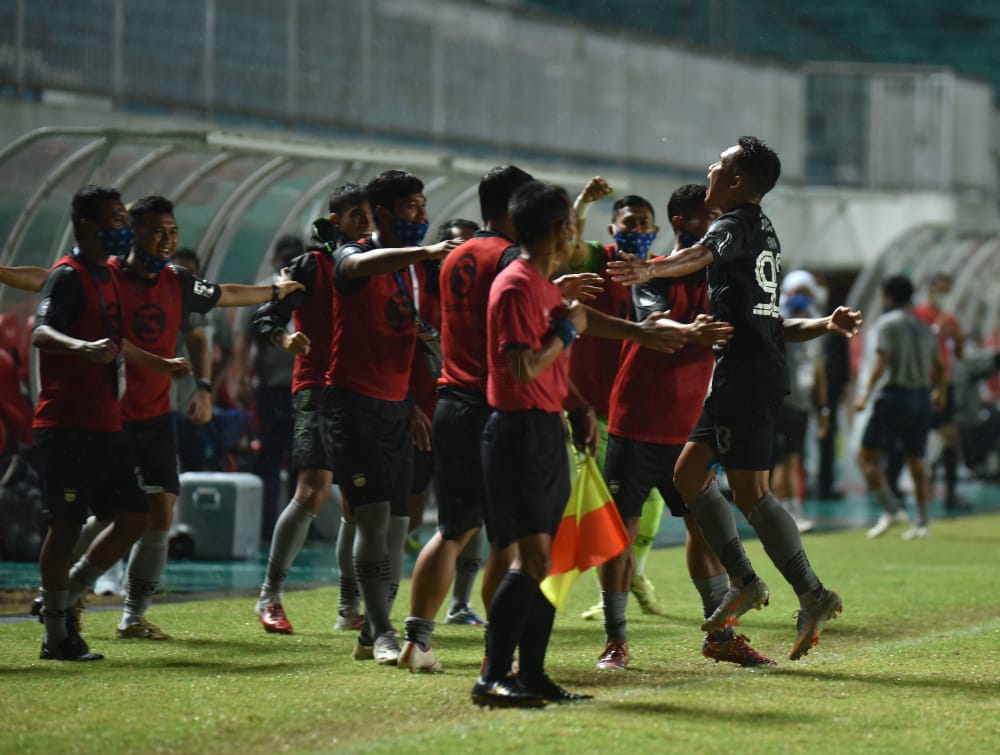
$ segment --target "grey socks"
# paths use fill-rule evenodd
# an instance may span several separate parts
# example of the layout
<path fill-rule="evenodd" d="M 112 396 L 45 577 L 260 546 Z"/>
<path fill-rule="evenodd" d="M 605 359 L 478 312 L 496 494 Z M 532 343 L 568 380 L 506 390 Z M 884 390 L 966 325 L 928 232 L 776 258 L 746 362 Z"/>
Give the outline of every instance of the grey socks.
<path fill-rule="evenodd" d="M 68 600 L 68 591 L 64 590 L 52 591 L 43 588 L 41 592 L 43 601 L 42 616 L 44 627 L 44 643 L 51 647 L 60 644 L 68 635 L 66 624 Z"/>
<path fill-rule="evenodd" d="M 339 573 L 338 583 L 339 587 L 338 608 L 338 614 L 344 616 L 360 613 L 360 590 L 354 568 L 353 551 L 356 529 L 356 525 L 341 517 L 336 547 Z"/>
<path fill-rule="evenodd" d="M 391 612 L 401 582 L 404 556 L 404 546 L 409 527 L 409 516 L 391 516 L 388 531 L 388 546 L 391 565 L 389 600 L 389 611 Z"/>
<path fill-rule="evenodd" d="M 90 563 L 85 555 L 74 564 L 69 573 L 69 584 L 66 606 L 73 607 L 81 597 L 91 592 L 96 581 L 106 570 Z"/>
<path fill-rule="evenodd" d="M 811 567 L 802 547 L 800 534 L 794 520 L 788 512 L 784 510 L 773 494 L 768 493 L 758 503 L 748 518 L 749 523 L 757 533 L 762 545 L 774 564 L 799 596 L 809 593 L 814 593 L 821 588 L 821 584 Z"/>
<path fill-rule="evenodd" d="M 166 566 L 168 555 L 168 530 L 147 530 L 141 538 L 134 544 L 128 563 L 124 610 L 121 622 L 123 628 L 131 621 L 144 615 L 149 608 Z"/>
<path fill-rule="evenodd" d="M 392 566 L 389 550 L 390 502 L 384 501 L 355 507 L 354 512 L 357 526 L 353 552 L 355 570 L 365 604 L 368 624 L 374 638 L 391 630 L 389 602 Z"/>
<path fill-rule="evenodd" d="M 703 607 L 703 614 L 706 619 L 710 617 L 721 603 L 730 586 L 730 581 L 726 572 L 717 575 L 691 580 L 700 594 Z M 723 631 L 710 633 L 712 639 L 717 641 L 733 635 L 731 627 Z"/>
<path fill-rule="evenodd" d="M 485 539 L 485 530 L 481 527 L 469 541 L 457 557 L 452 603 L 451 608 L 452 612 L 469 606 L 476 577 L 481 565 Z"/>
<path fill-rule="evenodd" d="M 625 614 L 629 592 L 601 591 L 605 618 L 605 631 L 608 641 L 626 642 L 626 632 L 626 618 Z"/>
<path fill-rule="evenodd" d="M 737 532 L 735 520 L 729 503 L 720 492 L 717 484 L 714 480 L 707 488 L 687 505 L 697 520 L 705 539 L 718 556 L 733 583 L 741 586 L 754 579 L 755 574 L 743 548 Z"/>
<path fill-rule="evenodd" d="M 277 520 L 272 537 L 266 577 L 261 589 L 259 603 L 280 602 L 283 585 L 289 569 L 305 543 L 311 523 L 316 516 L 296 500 L 292 498 Z"/>

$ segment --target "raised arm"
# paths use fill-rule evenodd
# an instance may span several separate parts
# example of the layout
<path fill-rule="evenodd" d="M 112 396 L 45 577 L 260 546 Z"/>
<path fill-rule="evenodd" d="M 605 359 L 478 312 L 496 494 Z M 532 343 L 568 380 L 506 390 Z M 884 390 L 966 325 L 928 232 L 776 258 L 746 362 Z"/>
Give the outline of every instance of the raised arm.
<path fill-rule="evenodd" d="M 11 267 L 7 266 L 0 266 L 0 284 L 21 290 L 39 292 L 48 274 L 48 270 L 40 267 L 28 266 Z"/>
<path fill-rule="evenodd" d="M 822 318 L 792 318 L 782 321 L 785 342 L 800 342 L 810 340 L 821 336 L 827 333 L 831 333 L 849 338 L 853 337 L 859 330 L 863 323 L 862 314 L 845 306 L 840 306 L 829 315 Z"/>
<path fill-rule="evenodd" d="M 462 243 L 463 239 L 449 239 L 430 246 L 373 249 L 369 251 L 357 252 L 344 257 L 337 269 L 339 273 L 351 279 L 362 278 L 383 273 L 389 273 L 404 269 L 410 265 L 427 260 L 434 260 L 443 258 L 453 249 Z"/>

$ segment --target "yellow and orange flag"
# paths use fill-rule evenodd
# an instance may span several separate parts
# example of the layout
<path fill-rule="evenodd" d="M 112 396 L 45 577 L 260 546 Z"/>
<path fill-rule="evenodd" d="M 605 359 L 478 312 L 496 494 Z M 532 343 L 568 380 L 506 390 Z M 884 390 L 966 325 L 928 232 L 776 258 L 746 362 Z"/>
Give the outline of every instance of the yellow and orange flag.
<path fill-rule="evenodd" d="M 588 569 L 603 563 L 620 554 L 630 543 L 629 536 L 594 458 L 588 454 L 579 469 L 562 519 L 552 544 L 552 565 L 550 573 L 540 585 L 543 595 L 561 612 L 565 611 L 570 591 L 578 576 Z"/>

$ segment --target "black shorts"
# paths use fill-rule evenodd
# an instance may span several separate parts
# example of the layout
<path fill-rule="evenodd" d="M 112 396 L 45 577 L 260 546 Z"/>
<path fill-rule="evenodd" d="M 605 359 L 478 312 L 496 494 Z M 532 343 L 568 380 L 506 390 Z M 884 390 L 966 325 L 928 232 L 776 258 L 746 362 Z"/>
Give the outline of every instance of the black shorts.
<path fill-rule="evenodd" d="M 433 418 L 434 486 L 438 509 L 438 529 L 445 540 L 454 540 L 470 530 L 482 527 L 487 503 L 487 493 L 484 480 L 481 450 L 481 436 L 491 412 L 484 395 L 452 388 L 442 388 L 438 393 L 439 399 Z"/>
<path fill-rule="evenodd" d="M 333 471 L 332 454 L 323 430 L 324 422 L 323 415 L 324 409 L 322 388 L 305 388 L 292 395 L 293 418 L 292 469 L 314 468 Z"/>
<path fill-rule="evenodd" d="M 482 434 L 482 452 L 483 470 L 488 496 L 486 516 L 491 543 L 503 548 L 520 538 L 538 534 L 555 535 L 569 499 L 570 489 L 566 430 L 561 413 L 547 413 L 537 410 L 509 411 L 493 410 Z"/>
<path fill-rule="evenodd" d="M 783 405 L 779 411 L 775 426 L 774 449 L 774 459 L 776 463 L 793 454 L 797 454 L 801 456 L 804 450 L 809 417 L 809 413 L 793 407 Z"/>
<path fill-rule="evenodd" d="M 144 513 L 149 511 L 148 498 L 139 486 L 132 448 L 125 433 L 97 432 L 58 427 L 34 429 L 34 438 L 39 454 L 45 513 L 50 520 L 58 518 L 82 525 L 91 512 L 100 520 L 112 520 L 117 511 Z"/>
<path fill-rule="evenodd" d="M 887 387 L 880 390 L 876 398 L 862 437 L 862 448 L 888 452 L 898 440 L 901 444 L 907 457 L 924 457 L 931 420 L 931 405 L 929 393 L 923 389 Z"/>
<path fill-rule="evenodd" d="M 410 404 L 406 401 L 392 402 L 372 398 L 341 388 L 327 387 L 325 391 L 324 432 L 328 447 L 332 449 L 333 464 L 342 494 L 351 508 L 371 503 L 390 501 L 392 516 L 408 516 L 408 506 L 413 474 L 413 447 Z"/>
<path fill-rule="evenodd" d="M 609 433 L 605 461 L 604 478 L 623 519 L 641 517 L 643 504 L 654 487 L 659 491 L 673 516 L 681 517 L 690 512 L 673 484 L 674 469 L 684 445 L 655 444 L 631 440 Z"/>
<path fill-rule="evenodd" d="M 140 486 L 146 493 L 156 493 L 165 492 L 179 495 L 178 461 L 176 439 L 172 415 L 166 414 L 153 418 L 124 424 L 124 431 L 132 448 L 136 463 L 136 471 Z"/>
<path fill-rule="evenodd" d="M 689 442 L 705 443 L 712 449 L 721 465 L 728 470 L 764 471 L 771 469 L 773 435 L 777 414 L 784 400 L 784 392 L 775 391 L 762 394 L 710 394 L 706 399 L 702 414 L 689 437 Z"/>

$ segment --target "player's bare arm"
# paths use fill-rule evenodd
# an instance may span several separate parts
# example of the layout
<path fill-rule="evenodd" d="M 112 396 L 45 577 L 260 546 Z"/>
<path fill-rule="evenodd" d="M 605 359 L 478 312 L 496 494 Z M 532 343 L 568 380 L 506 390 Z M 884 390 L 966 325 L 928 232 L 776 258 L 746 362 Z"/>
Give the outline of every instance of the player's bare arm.
<path fill-rule="evenodd" d="M 424 261 L 442 259 L 453 249 L 463 243 L 464 239 L 449 239 L 433 245 L 395 248 L 383 248 L 351 254 L 344 259 L 339 268 L 347 278 L 356 279 L 384 273 L 389 273 L 404 269 L 410 265 Z"/>
<path fill-rule="evenodd" d="M 608 262 L 608 271 L 612 280 L 625 285 L 638 285 L 654 278 L 671 278 L 682 277 L 699 271 L 712 264 L 713 255 L 707 247 L 698 244 L 681 250 L 668 257 L 650 261 L 642 260 L 633 255 L 621 254 L 621 259 Z"/>
<path fill-rule="evenodd" d="M 0 266 L 0 284 L 20 290 L 39 292 L 48 274 L 48 269 L 32 266 Z"/>
<path fill-rule="evenodd" d="M 853 310 L 845 306 L 839 306 L 829 315 L 822 318 L 792 318 L 783 321 L 783 330 L 785 342 L 800 342 L 810 340 L 829 333 L 851 338 L 858 333 L 863 323 L 863 319 L 860 310 Z"/>
<path fill-rule="evenodd" d="M 280 301 L 290 294 L 304 289 L 303 285 L 289 276 L 287 269 L 283 268 L 272 285 L 221 284 L 220 288 L 222 293 L 216 306 L 227 307 L 235 307 L 259 304 L 276 299 Z"/>

